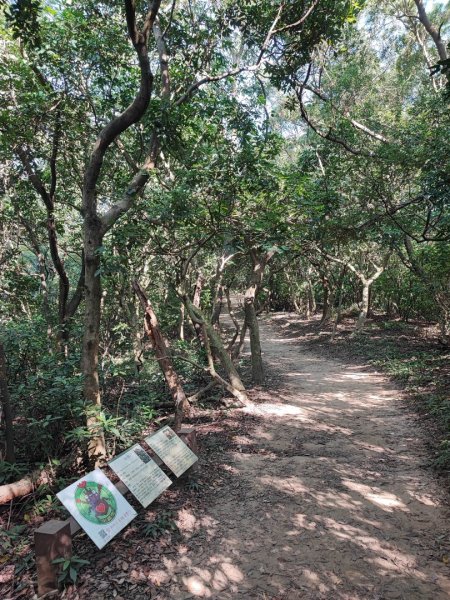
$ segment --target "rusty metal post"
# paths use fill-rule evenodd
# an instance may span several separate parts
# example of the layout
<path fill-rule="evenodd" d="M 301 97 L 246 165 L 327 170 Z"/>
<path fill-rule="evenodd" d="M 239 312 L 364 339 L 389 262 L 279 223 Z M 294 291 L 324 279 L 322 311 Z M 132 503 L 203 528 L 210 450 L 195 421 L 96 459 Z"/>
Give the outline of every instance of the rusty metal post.
<path fill-rule="evenodd" d="M 63 557 L 68 559 L 72 553 L 72 538 L 70 525 L 69 521 L 50 520 L 39 527 L 34 533 L 35 550 L 37 571 L 38 597 L 40 597 L 51 592 L 58 590 L 58 577 L 60 570 L 60 565 L 53 564 L 53 560 Z"/>

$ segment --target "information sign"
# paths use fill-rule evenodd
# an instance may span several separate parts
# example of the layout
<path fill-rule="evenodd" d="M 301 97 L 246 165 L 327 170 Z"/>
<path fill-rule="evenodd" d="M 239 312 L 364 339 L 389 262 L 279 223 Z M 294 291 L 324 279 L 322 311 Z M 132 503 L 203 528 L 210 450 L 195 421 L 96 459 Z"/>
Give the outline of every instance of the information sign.
<path fill-rule="evenodd" d="M 95 469 L 57 494 L 58 498 L 100 550 L 118 533 L 133 520 L 137 513 L 122 495 L 103 473 L 100 469 Z"/>
<path fill-rule="evenodd" d="M 190 449 L 176 434 L 169 426 L 165 426 L 153 435 L 147 437 L 145 440 L 150 447 L 171 470 L 177 477 L 181 476 L 184 472 L 196 462 L 198 458 Z"/>
<path fill-rule="evenodd" d="M 171 485 L 171 481 L 138 443 L 115 458 L 108 464 L 111 468 L 119 477 L 141 504 L 145 508 L 152 502 L 165 490 Z"/>

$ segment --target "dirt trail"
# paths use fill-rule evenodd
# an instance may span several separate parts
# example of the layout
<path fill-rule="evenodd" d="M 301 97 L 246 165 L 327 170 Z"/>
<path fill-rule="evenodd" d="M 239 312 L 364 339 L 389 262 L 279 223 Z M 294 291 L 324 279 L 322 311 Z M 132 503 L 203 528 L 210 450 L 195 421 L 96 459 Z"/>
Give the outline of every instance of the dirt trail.
<path fill-rule="evenodd" d="M 177 600 L 192 598 L 291 600 L 304 599 L 386 600 L 390 599 L 418 600 L 450 598 L 450 572 L 444 548 L 448 538 L 448 511 L 439 503 L 439 489 L 432 477 L 421 465 L 427 459 L 424 450 L 417 438 L 414 424 L 397 401 L 398 392 L 382 376 L 311 354 L 290 338 L 284 338 L 279 326 L 265 321 L 261 327 L 265 363 L 277 378 L 271 387 L 257 394 L 262 401 L 241 411 L 259 417 L 252 433 L 237 440 L 241 451 L 224 455 L 224 464 L 217 467 L 227 470 L 238 483 L 234 487 L 226 488 L 200 520 L 191 514 L 184 515 L 184 533 L 204 536 L 204 544 L 193 544 L 190 552 L 166 562 L 164 591 L 156 597 Z M 245 452 L 256 445 L 260 452 Z"/>

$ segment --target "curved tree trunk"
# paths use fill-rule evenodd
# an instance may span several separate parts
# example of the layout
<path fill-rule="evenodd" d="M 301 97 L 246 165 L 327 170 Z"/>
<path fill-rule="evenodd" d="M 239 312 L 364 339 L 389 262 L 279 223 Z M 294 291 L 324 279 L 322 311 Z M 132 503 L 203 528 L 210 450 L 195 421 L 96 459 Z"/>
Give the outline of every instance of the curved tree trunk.
<path fill-rule="evenodd" d="M 200 309 L 196 307 L 190 302 L 189 298 L 185 297 L 185 301 L 187 309 L 193 321 L 204 327 L 210 341 L 211 347 L 214 354 L 220 361 L 224 370 L 226 372 L 231 384 L 236 390 L 244 392 L 245 388 L 239 375 L 229 355 L 224 347 L 221 339 L 211 324 L 204 316 Z"/>
<path fill-rule="evenodd" d="M 414 0 L 418 10 L 418 16 L 420 21 L 432 39 L 434 43 L 440 59 L 441 61 L 445 61 L 448 57 L 445 42 L 441 36 L 441 27 L 437 28 L 432 24 L 426 12 L 424 4 L 422 0 Z M 447 79 L 449 79 L 450 75 L 447 75 Z"/>
<path fill-rule="evenodd" d="M 59 327 L 57 339 L 60 352 L 67 352 L 67 343 L 69 339 L 68 322 L 75 313 L 81 300 L 84 269 L 82 267 L 79 281 L 75 292 L 69 301 L 70 282 L 60 252 L 56 228 L 55 207 L 56 173 L 56 163 L 60 134 L 59 118 L 57 117 L 53 139 L 52 155 L 50 160 L 51 180 L 50 189 L 48 190 L 38 172 L 33 168 L 31 159 L 26 149 L 19 147 L 16 152 L 21 160 L 29 180 L 36 191 L 41 197 L 45 206 L 47 215 L 47 231 L 48 243 L 52 262 L 59 279 L 58 308 L 58 321 Z M 22 222 L 29 233 L 32 243 L 39 257 L 40 252 L 39 245 L 30 224 L 22 217 Z M 45 281 L 45 270 L 44 272 L 44 283 Z"/>
<path fill-rule="evenodd" d="M 147 48 L 149 35 L 157 18 L 161 0 L 155 0 L 149 5 L 141 29 L 139 22 L 143 19 L 137 17 L 135 1 L 125 0 L 125 9 L 128 34 L 135 50 L 140 72 L 139 88 L 128 107 L 111 119 L 99 133 L 92 149 L 84 174 L 82 201 L 85 262 L 85 288 L 86 294 L 83 351 L 84 396 L 88 413 L 87 423 L 92 435 L 88 448 L 90 457 L 98 459 L 107 456 L 103 432 L 99 430 L 98 413 L 101 405 L 98 370 L 98 356 L 101 310 L 100 250 L 104 234 L 112 228 L 119 218 L 129 210 L 137 196 L 141 193 L 148 181 L 150 171 L 154 169 L 160 152 L 159 139 L 155 129 L 151 137 L 147 155 L 141 168 L 135 173 L 121 199 L 115 203 L 103 214 L 99 213 L 97 202 L 98 191 L 97 187 L 106 153 L 110 147 L 120 135 L 143 117 L 150 102 L 154 80 Z"/>
<path fill-rule="evenodd" d="M 347 269 L 347 268 L 355 274 L 361 282 L 363 286 L 362 295 L 362 307 L 352 335 L 355 335 L 359 333 L 363 330 L 369 309 L 370 293 L 370 288 L 374 281 L 376 281 L 386 269 L 392 252 L 390 250 L 383 258 L 382 262 L 379 266 L 372 261 L 370 261 L 375 269 L 373 275 L 368 278 L 359 269 L 349 262 L 330 255 L 326 254 L 327 258 L 342 265 Z"/>
<path fill-rule="evenodd" d="M 173 427 L 177 432 L 181 427 L 184 417 L 189 413 L 190 405 L 180 380 L 173 366 L 171 358 L 169 354 L 168 345 L 161 332 L 156 315 L 150 302 L 137 281 L 133 281 L 133 288 L 140 300 L 141 304 L 145 311 L 145 330 L 147 335 L 151 341 L 158 363 L 164 375 L 167 384 L 175 404 L 175 418 Z"/>
<path fill-rule="evenodd" d="M 240 402 L 243 407 L 248 403 L 248 399 L 245 390 L 240 390 L 236 388 L 220 377 L 215 368 L 214 361 L 205 325 L 203 325 L 204 333 L 205 344 L 205 348 L 207 356 L 208 364 L 208 369 L 211 375 L 216 382 L 221 385 L 230 393 Z"/>

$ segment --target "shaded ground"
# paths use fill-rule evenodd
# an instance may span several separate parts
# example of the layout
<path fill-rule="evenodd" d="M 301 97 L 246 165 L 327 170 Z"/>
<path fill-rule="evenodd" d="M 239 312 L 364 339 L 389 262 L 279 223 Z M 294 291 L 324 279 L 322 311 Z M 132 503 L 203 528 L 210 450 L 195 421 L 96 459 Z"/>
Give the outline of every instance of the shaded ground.
<path fill-rule="evenodd" d="M 301 346 L 293 333 L 285 337 L 280 326 L 266 320 L 261 328 L 265 361 L 271 375 L 266 388 L 253 391 L 254 406 L 217 413 L 200 412 L 196 421 L 201 443 L 201 468 L 196 481 L 165 494 L 122 535 L 98 553 L 80 536 L 76 541 L 77 554 L 92 553 L 92 564 L 81 574 L 80 585 L 65 592 L 66 598 L 184 600 L 198 598 L 265 600 L 418 600 L 450 598 L 450 586 L 448 510 L 444 506 L 440 490 L 430 471 L 423 467 L 429 458 L 417 433 L 416 424 L 399 400 L 400 392 L 382 376 L 346 361 L 321 357 Z M 169 511 L 167 519 L 175 519 L 179 528 L 154 542 L 144 535 L 144 528 L 163 511 Z"/>
<path fill-rule="evenodd" d="M 232 435 L 233 449 L 223 455 L 217 469 L 227 474 L 211 503 L 198 515 L 196 509 L 180 511 L 179 523 L 188 551 L 164 559 L 160 567 L 146 576 L 159 578 L 160 588 L 147 597 L 166 599 L 210 598 L 281 599 L 442 599 L 450 597 L 448 557 L 448 512 L 441 506 L 439 489 L 428 472 L 420 466 L 427 458 L 416 436 L 415 425 L 397 403 L 398 391 L 379 375 L 305 352 L 292 337 L 284 338 L 272 324 L 265 323 L 262 327 L 265 360 L 274 376 L 268 389 L 259 391 L 256 405 L 236 412 L 256 418 L 245 432 Z"/>
<path fill-rule="evenodd" d="M 397 382 L 406 393 L 404 397 L 407 402 L 418 414 L 420 421 L 420 428 L 430 452 L 430 463 L 439 468 L 441 474 L 450 476 L 450 418 L 450 349 L 439 342 L 437 327 L 422 321 L 405 322 L 400 320 L 388 320 L 382 315 L 368 319 L 363 335 L 352 338 L 355 324 L 355 318 L 343 318 L 333 338 L 333 323 L 321 325 L 319 316 L 307 320 L 302 318 L 296 313 L 277 313 L 272 320 L 282 329 L 284 337 L 293 337 L 302 343 L 303 348 L 320 356 L 325 356 L 349 364 L 370 365 L 381 371 Z"/>

